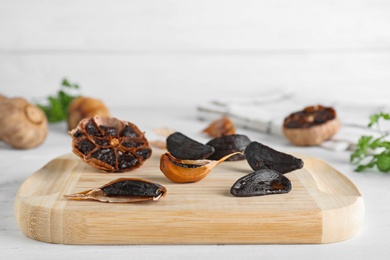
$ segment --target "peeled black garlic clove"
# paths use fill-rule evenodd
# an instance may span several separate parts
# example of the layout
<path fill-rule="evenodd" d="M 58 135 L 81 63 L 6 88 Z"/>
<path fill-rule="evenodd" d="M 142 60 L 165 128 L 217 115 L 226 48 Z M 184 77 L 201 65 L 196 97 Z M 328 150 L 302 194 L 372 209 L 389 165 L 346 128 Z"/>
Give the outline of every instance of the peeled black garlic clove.
<path fill-rule="evenodd" d="M 72 150 L 77 155 L 85 162 L 95 168 L 108 172 L 122 172 L 131 170 L 140 166 L 151 156 L 152 150 L 143 132 L 140 131 L 137 126 L 129 122 L 109 117 L 96 116 L 91 118 L 86 118 L 80 121 L 77 127 L 68 133 L 72 138 Z"/>
<path fill-rule="evenodd" d="M 189 160 L 195 160 L 208 158 L 212 154 L 214 153 L 214 147 L 200 143 L 190 138 L 179 132 L 175 132 L 167 137 L 167 149 L 169 153 L 173 156 L 178 159 Z"/>
<path fill-rule="evenodd" d="M 283 174 L 302 168 L 304 164 L 303 160 L 300 159 L 288 154 L 277 151 L 271 148 L 260 143 L 254 141 L 247 146 L 245 150 L 246 159 L 253 170 L 258 170 L 262 168 L 266 168 L 271 169 Z"/>
<path fill-rule="evenodd" d="M 69 199 L 76 200 L 94 200 L 102 202 L 114 202 L 121 203 L 138 202 L 150 200 L 156 201 L 165 196 L 167 192 L 166 188 L 162 185 L 145 180 L 136 178 L 120 178 L 102 186 L 102 187 L 68 195 L 64 195 L 64 197 Z"/>
<path fill-rule="evenodd" d="M 230 157 L 235 155 L 239 153 L 233 153 L 226 156 L 218 160 L 210 160 L 206 159 L 196 160 L 181 160 L 174 157 L 168 152 L 160 156 L 160 169 L 168 179 L 174 182 L 179 183 L 183 183 L 196 182 L 206 177 L 210 173 L 212 169 L 220 163 L 226 160 Z"/>
<path fill-rule="evenodd" d="M 249 174 L 237 180 L 231 188 L 230 193 L 235 196 L 240 197 L 261 196 L 265 195 L 278 194 L 288 193 L 292 188 L 290 180 L 283 175 L 273 170 L 264 168 Z"/>
<path fill-rule="evenodd" d="M 245 149 L 250 142 L 250 140 L 247 136 L 238 134 L 233 135 L 228 135 L 215 138 L 209 141 L 209 142 L 205 144 L 214 147 L 215 151 L 208 159 L 213 160 L 218 160 L 223 157 L 229 154 L 236 152 L 242 152 L 230 158 L 226 161 L 236 161 L 245 159 L 245 154 L 243 153 Z"/>

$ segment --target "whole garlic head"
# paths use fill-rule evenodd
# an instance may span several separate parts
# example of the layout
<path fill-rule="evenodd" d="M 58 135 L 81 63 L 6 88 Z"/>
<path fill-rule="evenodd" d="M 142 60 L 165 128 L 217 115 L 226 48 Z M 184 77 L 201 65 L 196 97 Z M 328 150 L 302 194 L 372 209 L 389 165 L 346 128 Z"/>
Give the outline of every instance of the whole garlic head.
<path fill-rule="evenodd" d="M 36 106 L 31 104 L 24 98 L 17 97 L 15 98 L 4 98 L 0 100 L 0 139 L 14 148 L 21 149 L 29 149 L 40 145 L 46 138 L 48 131 L 47 118 L 41 109 Z"/>
<path fill-rule="evenodd" d="M 95 116 L 96 115 L 101 116 L 105 116 L 109 117 L 110 113 L 108 109 L 102 101 L 98 99 L 87 97 L 80 96 L 72 101 L 69 106 L 68 113 L 67 124 L 68 122 L 68 129 L 69 131 L 75 128 L 82 119 Z"/>

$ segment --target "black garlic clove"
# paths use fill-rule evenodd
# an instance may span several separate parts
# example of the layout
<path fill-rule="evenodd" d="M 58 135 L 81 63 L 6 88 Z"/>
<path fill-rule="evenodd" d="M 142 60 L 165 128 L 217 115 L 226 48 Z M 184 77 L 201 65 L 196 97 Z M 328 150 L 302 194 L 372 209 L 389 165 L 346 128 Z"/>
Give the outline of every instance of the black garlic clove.
<path fill-rule="evenodd" d="M 247 146 L 245 150 L 246 159 L 253 170 L 258 170 L 262 168 L 266 168 L 271 169 L 283 174 L 302 168 L 304 164 L 303 160 L 300 159 L 288 154 L 277 151 L 267 146 L 260 143 L 254 141 Z"/>
<path fill-rule="evenodd" d="M 102 202 L 123 203 L 127 203 L 147 201 L 156 201 L 165 196 L 167 192 L 166 188 L 160 184 L 151 182 L 147 180 L 136 178 L 119 178 L 104 185 L 99 188 L 92 189 L 68 195 L 64 195 L 65 198 L 75 200 L 94 200 Z"/>
<path fill-rule="evenodd" d="M 215 138 L 209 141 L 209 142 L 205 144 L 214 147 L 215 151 L 208 159 L 213 160 L 218 160 L 229 154 L 236 152 L 244 152 L 247 146 L 251 141 L 247 136 L 238 134 L 233 135 L 228 135 Z M 236 161 L 245 159 L 245 154 L 241 153 L 233 156 L 225 161 Z"/>
<path fill-rule="evenodd" d="M 237 180 L 231 188 L 230 193 L 235 196 L 240 197 L 263 196 L 263 195 L 280 194 L 287 193 L 291 190 L 292 186 L 290 180 L 283 175 L 273 170 L 264 168 L 249 174 Z"/>
<path fill-rule="evenodd" d="M 196 160 L 208 158 L 212 154 L 214 153 L 214 147 L 200 143 L 194 140 L 179 132 L 175 132 L 167 137 L 167 149 L 169 153 L 173 156 L 178 159 L 187 160 Z"/>

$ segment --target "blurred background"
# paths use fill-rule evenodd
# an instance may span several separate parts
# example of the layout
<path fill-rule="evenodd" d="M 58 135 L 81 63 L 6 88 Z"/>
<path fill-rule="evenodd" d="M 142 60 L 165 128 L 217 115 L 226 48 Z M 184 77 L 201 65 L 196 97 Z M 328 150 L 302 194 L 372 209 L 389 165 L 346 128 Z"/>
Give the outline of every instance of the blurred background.
<path fill-rule="evenodd" d="M 57 91 L 64 77 L 81 85 L 82 94 L 103 99 L 109 107 L 135 105 L 195 105 L 206 100 L 223 97 L 240 97 L 257 96 L 271 89 L 280 89 L 297 92 L 301 95 L 317 95 L 323 97 L 341 96 L 351 100 L 355 99 L 386 102 L 389 96 L 390 68 L 390 2 L 385 0 L 298 0 L 294 1 L 280 0 L 255 1 L 251 0 L 209 0 L 205 1 L 173 0 L 132 1 L 120 0 L 105 1 L 99 0 L 53 0 L 0 0 L 0 92 L 7 96 L 23 96 L 31 100 L 42 98 Z"/>

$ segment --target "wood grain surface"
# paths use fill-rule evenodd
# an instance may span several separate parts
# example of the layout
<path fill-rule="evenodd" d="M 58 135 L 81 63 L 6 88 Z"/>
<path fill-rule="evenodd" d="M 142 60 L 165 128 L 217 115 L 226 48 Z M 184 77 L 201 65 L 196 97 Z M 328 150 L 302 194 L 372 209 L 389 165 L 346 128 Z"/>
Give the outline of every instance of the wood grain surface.
<path fill-rule="evenodd" d="M 53 160 L 26 179 L 18 191 L 15 201 L 15 215 L 20 228 L 26 236 L 41 241 L 66 244 L 248 244 L 271 243 L 328 243 L 342 241 L 355 235 L 363 222 L 364 206 L 362 197 L 356 186 L 342 174 L 324 162 L 313 157 L 299 156 L 305 160 L 305 168 L 286 174 L 292 182 L 292 191 L 287 194 L 245 198 L 232 197 L 229 192 L 231 186 L 237 179 L 251 171 L 246 161 L 234 162 L 225 162 L 219 165 L 204 179 L 196 183 L 186 184 L 176 184 L 169 181 L 159 170 L 159 157 L 161 153 L 154 151 L 152 157 L 140 168 L 127 173 L 109 174 L 97 171 L 84 163 L 73 154 L 66 154 Z M 73 201 L 65 199 L 62 195 L 99 187 L 106 183 L 120 177 L 137 177 L 160 183 L 168 189 L 167 196 L 159 200 L 139 203 L 117 204 L 92 201 Z"/>

